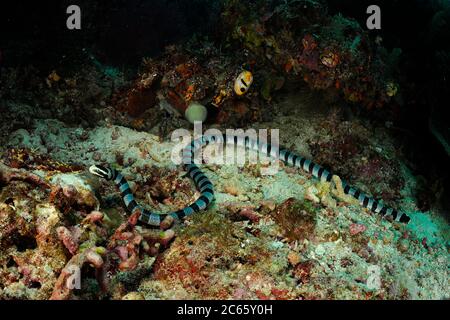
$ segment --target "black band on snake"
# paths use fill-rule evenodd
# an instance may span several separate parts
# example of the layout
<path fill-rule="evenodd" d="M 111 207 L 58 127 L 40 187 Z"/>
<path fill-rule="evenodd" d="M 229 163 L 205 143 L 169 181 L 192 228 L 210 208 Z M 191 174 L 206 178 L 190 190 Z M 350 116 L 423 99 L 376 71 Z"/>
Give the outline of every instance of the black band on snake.
<path fill-rule="evenodd" d="M 212 183 L 194 162 L 194 156 L 199 148 L 210 143 L 222 143 L 235 145 L 259 152 L 267 156 L 277 158 L 286 164 L 291 166 L 298 167 L 311 174 L 316 178 L 320 180 L 330 182 L 334 175 L 321 166 L 305 158 L 285 149 L 276 147 L 269 144 L 259 142 L 247 136 L 231 135 L 223 135 L 207 135 L 195 140 L 189 145 L 183 149 L 183 160 L 184 168 L 201 194 L 199 198 L 190 205 L 177 211 L 166 214 L 159 214 L 145 209 L 136 202 L 128 183 L 121 173 L 114 169 L 95 165 L 90 167 L 90 172 L 107 180 L 113 180 L 120 191 L 125 205 L 129 213 L 133 213 L 137 210 L 140 210 L 139 220 L 144 223 L 153 226 L 160 226 L 161 222 L 168 216 L 180 220 L 195 213 L 205 209 L 214 201 L 214 191 Z M 411 219 L 406 214 L 385 206 L 378 201 L 366 195 L 362 192 L 342 181 L 342 187 L 345 193 L 357 199 L 362 206 L 384 217 L 390 217 L 394 220 L 404 223 L 408 223 Z"/>

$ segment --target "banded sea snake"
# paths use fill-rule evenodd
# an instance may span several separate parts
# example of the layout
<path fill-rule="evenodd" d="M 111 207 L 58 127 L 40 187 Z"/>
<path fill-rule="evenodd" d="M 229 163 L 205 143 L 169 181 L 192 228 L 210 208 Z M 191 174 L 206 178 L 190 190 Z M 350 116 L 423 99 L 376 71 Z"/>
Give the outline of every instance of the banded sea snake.
<path fill-rule="evenodd" d="M 195 153 L 198 149 L 210 143 L 225 143 L 228 145 L 235 145 L 259 152 L 267 156 L 277 158 L 288 165 L 301 168 L 319 180 L 329 182 L 332 180 L 333 174 L 321 166 L 284 148 L 277 148 L 265 143 L 261 143 L 246 136 L 230 135 L 205 135 L 200 138 L 195 140 L 189 145 L 183 149 L 183 158 L 184 168 L 201 194 L 197 200 L 183 209 L 166 214 L 159 214 L 148 210 L 139 205 L 135 200 L 132 192 L 128 183 L 122 174 L 115 169 L 97 165 L 93 165 L 88 169 L 91 173 L 107 180 L 113 180 L 121 193 L 122 198 L 128 212 L 132 214 L 140 210 L 139 221 L 152 226 L 160 226 L 161 222 L 168 216 L 172 217 L 176 220 L 180 220 L 195 213 L 205 209 L 214 201 L 214 190 L 213 185 L 207 177 L 193 161 Z M 359 201 L 360 205 L 384 217 L 391 216 L 393 220 L 404 223 L 408 223 L 410 219 L 406 214 L 385 206 L 378 201 L 366 195 L 357 189 L 352 187 L 342 180 L 342 186 L 344 193 L 350 195 Z"/>

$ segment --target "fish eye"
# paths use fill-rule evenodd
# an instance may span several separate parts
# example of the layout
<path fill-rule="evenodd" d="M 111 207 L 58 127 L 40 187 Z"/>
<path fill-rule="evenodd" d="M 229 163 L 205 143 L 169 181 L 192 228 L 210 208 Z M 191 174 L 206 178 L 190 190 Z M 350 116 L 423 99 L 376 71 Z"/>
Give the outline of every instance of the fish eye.
<path fill-rule="evenodd" d="M 245 88 L 241 88 L 241 90 L 240 88 L 241 92 L 245 92 Z"/>

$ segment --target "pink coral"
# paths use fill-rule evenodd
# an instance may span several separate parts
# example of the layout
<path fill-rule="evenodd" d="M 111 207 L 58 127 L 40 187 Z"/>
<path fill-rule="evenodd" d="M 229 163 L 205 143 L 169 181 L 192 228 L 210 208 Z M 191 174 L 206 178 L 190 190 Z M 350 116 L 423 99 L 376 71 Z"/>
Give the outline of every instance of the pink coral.
<path fill-rule="evenodd" d="M 353 223 L 355 224 L 351 224 L 349 228 L 350 234 L 353 236 L 363 232 L 367 229 L 365 225 L 359 224 Z"/>
<path fill-rule="evenodd" d="M 63 243 L 64 245 L 67 249 L 72 255 L 76 253 L 78 249 L 78 243 L 81 232 L 79 228 L 73 229 L 73 232 L 71 231 L 67 228 L 63 226 L 59 226 L 56 230 L 58 237 Z"/>
<path fill-rule="evenodd" d="M 77 275 L 74 274 L 74 270 L 80 270 L 86 264 L 91 264 L 96 270 L 98 280 L 103 287 L 103 280 L 101 276 L 102 274 L 102 268 L 104 264 L 104 261 L 100 253 L 104 251 L 102 248 L 91 248 L 80 253 L 72 257 L 60 274 L 53 290 L 53 292 L 50 298 L 52 300 L 66 300 L 71 298 L 72 290 L 75 288 L 71 286 L 69 284 L 70 278 Z"/>

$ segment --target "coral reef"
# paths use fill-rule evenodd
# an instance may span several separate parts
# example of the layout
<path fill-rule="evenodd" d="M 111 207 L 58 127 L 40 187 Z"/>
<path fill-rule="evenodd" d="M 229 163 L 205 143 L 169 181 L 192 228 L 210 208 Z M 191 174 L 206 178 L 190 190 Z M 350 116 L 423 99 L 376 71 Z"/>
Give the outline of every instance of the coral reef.
<path fill-rule="evenodd" d="M 448 294 L 447 245 L 446 224 L 434 214 L 413 213 L 411 225 L 403 226 L 394 224 L 366 211 L 343 195 L 340 180 L 320 182 L 295 169 L 284 167 L 274 176 L 261 176 L 253 163 L 243 167 L 206 165 L 205 169 L 216 187 L 216 204 L 210 209 L 174 226 L 167 220 L 159 230 L 136 225 L 136 216 L 127 217 L 117 190 L 110 183 L 98 181 L 78 168 L 90 165 L 99 155 L 102 162 L 115 163 L 126 176 L 139 202 L 156 211 L 166 212 L 184 207 L 196 198 L 195 188 L 169 160 L 174 142 L 160 140 L 157 136 L 122 127 L 110 126 L 87 130 L 66 149 L 60 149 L 52 155 L 58 161 L 45 158 L 48 166 L 43 167 L 38 153 L 26 161 L 28 170 L 2 165 L 1 176 L 1 293 L 2 298 L 53 299 L 100 299 L 222 298 L 249 299 L 344 299 L 441 298 Z M 307 154 L 315 149 L 305 141 L 326 142 L 328 135 L 317 135 L 327 128 L 319 126 L 330 115 L 314 115 L 310 118 L 291 118 L 293 134 L 280 136 L 283 144 L 295 146 L 299 138 L 303 144 L 293 147 Z M 369 137 L 361 127 L 355 135 L 366 142 L 357 151 L 371 155 L 375 146 L 382 146 L 386 156 L 394 153 L 393 145 L 382 130 L 373 130 L 376 134 Z M 54 121 L 38 120 L 29 135 L 36 136 L 43 128 L 59 127 L 58 134 L 47 137 L 46 144 L 55 145 L 78 130 Z M 412 191 L 414 178 L 401 169 L 396 175 L 405 181 L 400 192 L 405 200 L 401 205 L 410 212 L 417 210 Z M 379 289 L 368 288 L 368 270 L 374 266 L 380 269 L 382 280 Z M 25 139 L 16 146 L 16 150 L 39 150 L 44 148 L 42 140 Z M 81 288 L 73 290 L 65 286 L 75 267 L 80 268 Z M 70 171 L 58 172 L 53 163 L 59 163 L 63 169 L 73 162 L 79 163 Z M 272 124 L 283 122 L 288 130 L 290 124 L 281 113 Z M 15 159 L 8 148 L 4 148 L 2 160 Z M 363 180 L 367 186 L 379 186 L 375 181 Z M 389 174 L 391 168 L 382 167 L 379 174 Z M 298 124 L 309 123 L 308 130 Z M 320 152 L 330 151 L 321 147 Z"/>
<path fill-rule="evenodd" d="M 339 15 L 328 16 L 325 1 L 288 1 L 270 6 L 263 2 L 255 2 L 249 6 L 238 1 L 229 0 L 225 6 L 223 15 L 226 26 L 225 32 L 229 32 L 232 39 L 238 41 L 261 61 L 265 61 L 281 75 L 285 77 L 304 80 L 314 89 L 326 89 L 339 91 L 347 101 L 361 105 L 370 109 L 383 106 L 395 95 L 392 90 L 387 91 L 386 88 L 390 80 L 385 78 L 391 67 L 377 51 L 366 33 L 357 22 Z"/>
<path fill-rule="evenodd" d="M 330 96 L 339 93 L 347 102 L 370 109 L 384 106 L 395 99 L 399 90 L 394 70 L 398 61 L 383 48 L 370 40 L 367 33 L 355 21 L 339 15 L 328 16 L 325 1 L 289 1 L 269 4 L 262 1 L 248 4 L 230 0 L 224 2 L 221 17 L 223 28 L 216 36 L 208 38 L 195 36 L 182 45 L 168 45 L 158 57 L 144 58 L 137 77 L 131 81 L 127 80 L 125 73 L 100 62 L 90 50 L 85 50 L 77 63 L 84 67 L 78 70 L 59 68 L 50 70 L 44 77 L 32 66 L 9 69 L 1 74 L 0 97 L 8 102 L 5 106 L 11 115 L 19 111 L 13 101 L 18 98 L 25 103 L 33 102 L 39 107 L 35 110 L 27 110 L 25 117 L 11 117 L 10 131 L 30 124 L 33 115 L 59 119 L 87 127 L 103 121 L 158 133 L 163 136 L 173 129 L 186 124 L 183 118 L 188 107 L 193 101 L 209 107 L 207 121 L 230 126 L 242 126 L 250 122 L 270 119 L 273 114 L 273 99 L 287 83 L 307 83 L 312 89 L 325 90 Z M 245 95 L 235 94 L 234 81 L 243 70 L 252 71 L 254 82 Z M 237 56 L 234 52 L 244 52 Z"/>
<path fill-rule="evenodd" d="M 387 152 L 394 152 L 392 147 L 379 144 L 373 148 L 367 148 L 372 134 L 363 124 L 356 121 L 343 121 L 338 115 L 334 115 L 322 123 L 317 135 L 309 143 L 313 157 L 320 163 L 330 168 L 342 177 L 347 177 L 350 183 L 362 188 L 362 190 L 375 197 L 384 199 L 388 201 L 397 200 L 400 198 L 400 192 L 405 183 L 400 174 L 401 166 L 397 158 L 387 155 Z"/>
<path fill-rule="evenodd" d="M 339 93 L 347 102 L 370 109 L 384 106 L 396 99 L 399 90 L 394 71 L 398 60 L 387 54 L 384 49 L 370 40 L 367 34 L 355 21 L 339 15 L 329 16 L 324 1 L 287 1 L 281 4 L 268 6 L 261 2 L 243 4 L 237 1 L 225 1 L 221 17 L 224 27 L 216 37 L 208 38 L 194 37 L 182 45 L 168 45 L 160 56 L 143 59 L 137 78 L 131 82 L 125 82 L 122 75 L 109 73 L 105 80 L 111 82 L 110 88 L 94 79 L 90 80 L 99 88 L 98 95 L 91 98 L 89 104 L 97 100 L 104 108 L 100 111 L 94 106 L 79 111 L 93 113 L 94 119 L 107 114 L 108 119 L 114 123 L 142 130 L 152 131 L 164 136 L 173 129 L 186 124 L 184 118 L 186 110 L 191 103 L 199 103 L 208 107 L 208 122 L 231 126 L 243 126 L 250 122 L 270 119 L 273 114 L 273 99 L 287 83 L 307 83 L 312 89 L 325 90 L 330 96 Z M 76 94 L 85 90 L 83 82 L 108 68 L 91 61 L 92 69 L 66 79 L 57 73 L 50 73 L 51 88 L 61 85 L 60 92 L 68 92 L 67 85 L 72 85 Z M 235 94 L 234 83 L 243 70 L 252 71 L 254 82 L 245 95 Z M 243 51 L 244 55 L 234 55 L 234 51 Z M 71 104 L 80 100 L 73 96 Z M 300 9 L 301 15 L 293 14 Z"/>
<path fill-rule="evenodd" d="M 3 157 L 13 168 L 3 163 L 0 166 L 0 181 L 3 186 L 0 195 L 1 202 L 0 237 L 2 271 L 1 276 L 2 297 L 6 299 L 22 298 L 29 299 L 73 299 L 77 298 L 68 282 L 74 274 L 74 269 L 78 270 L 78 277 L 89 275 L 91 266 L 95 269 L 96 287 L 100 288 L 93 296 L 107 295 L 109 282 L 118 271 L 127 271 L 136 269 L 142 254 L 156 255 L 161 247 L 166 247 L 175 235 L 171 229 L 157 232 L 135 228 L 136 220 L 134 216 L 121 223 L 121 217 L 94 210 L 99 204 L 94 192 L 83 179 L 78 166 L 75 171 L 68 173 L 69 165 L 52 159 L 35 153 L 32 156 L 21 149 L 17 152 L 7 149 Z M 55 169 L 55 164 L 64 170 Z M 30 173 L 34 170 L 40 174 Z M 21 168 L 26 166 L 30 171 Z M 170 221 L 166 228 L 170 227 Z"/>
<path fill-rule="evenodd" d="M 114 67 L 93 48 L 83 48 L 75 59 L 38 67 L 31 64 L 0 65 L 0 299 L 120 299 L 448 299 L 450 295 L 448 259 L 450 229 L 440 207 L 432 206 L 432 197 L 445 197 L 441 181 L 428 183 L 405 156 L 405 147 L 393 138 L 393 132 L 408 132 L 390 121 L 399 115 L 401 106 L 419 98 L 409 93 L 417 89 L 398 68 L 405 62 L 401 48 L 383 48 L 381 37 L 374 41 L 358 22 L 340 14 L 330 14 L 325 0 L 247 1 L 225 0 L 217 10 L 220 29 L 175 43 L 165 41 L 155 44 L 163 50 L 132 53 L 142 59 L 139 67 Z M 318 181 L 310 174 L 276 161 L 279 170 L 268 176 L 261 173 L 266 164 L 218 165 L 207 162 L 200 165 L 215 186 L 215 201 L 209 208 L 177 223 L 170 216 L 156 229 L 138 223 L 139 210 L 128 216 L 119 191 L 112 183 L 98 179 L 86 170 L 91 164 L 108 165 L 122 172 L 141 207 L 164 214 L 186 207 L 200 194 L 172 158 L 177 143 L 167 138 L 175 128 L 190 131 L 193 120 L 204 120 L 205 129 L 243 128 L 280 129 L 280 144 L 336 172 L 330 181 Z M 409 225 L 397 224 L 367 210 L 344 192 L 344 181 L 412 216 Z M 438 64 L 441 78 L 449 68 L 448 42 L 444 42 L 450 7 L 436 2 L 438 8 L 428 27 L 433 42 L 442 42 L 432 60 Z M 436 135 L 441 127 L 433 114 L 431 126 Z M 448 165 L 443 162 L 435 174 L 439 176 Z M 205 25 L 213 16 L 194 20 Z M 449 94 L 443 85 L 439 85 L 439 95 Z"/>

